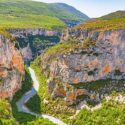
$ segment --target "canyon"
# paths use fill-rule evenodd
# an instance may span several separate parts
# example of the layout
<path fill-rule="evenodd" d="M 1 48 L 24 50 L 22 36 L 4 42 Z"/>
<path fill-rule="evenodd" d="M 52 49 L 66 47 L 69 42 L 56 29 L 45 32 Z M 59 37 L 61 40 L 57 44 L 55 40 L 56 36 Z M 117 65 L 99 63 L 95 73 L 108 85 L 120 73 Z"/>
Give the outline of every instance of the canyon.
<path fill-rule="evenodd" d="M 107 14 L 97 18 L 91 18 L 79 10 L 81 9 L 80 5 L 76 2 L 70 1 L 63 3 L 45 3 L 38 0 L 1 0 L 0 3 L 0 125 L 80 125 L 125 125 L 125 46 L 125 10 L 120 10 Z M 88 3 L 89 11 L 84 11 L 89 14 L 91 9 L 93 14 L 96 7 L 95 1 L 92 9 L 90 1 Z M 82 9 L 83 10 L 87 8 L 83 4 Z M 110 5 L 114 5 L 115 1 Z M 103 11 L 99 11 L 101 15 Z M 79 2 L 82 4 L 85 2 Z M 69 6 L 67 3 L 71 3 Z M 76 8 L 71 5 L 74 5 Z"/>
<path fill-rule="evenodd" d="M 24 73 L 24 63 L 28 65 L 34 58 L 40 55 L 39 65 L 41 69 L 41 73 L 45 75 L 49 93 L 53 99 L 63 98 L 68 106 L 76 105 L 83 101 L 98 103 L 106 96 L 114 91 L 122 92 L 125 91 L 125 85 L 123 81 L 119 81 L 125 78 L 125 73 L 124 69 L 125 65 L 125 60 L 124 53 L 125 48 L 124 44 L 125 40 L 124 33 L 125 35 L 125 30 L 121 29 L 101 31 L 96 31 L 93 29 L 80 29 L 74 28 L 68 29 L 62 32 L 53 30 L 47 30 L 40 28 L 33 29 L 27 28 L 29 29 L 7 29 L 7 30 L 17 42 L 13 42 L 2 35 L 1 36 L 1 61 L 1 79 L 1 97 L 12 97 L 16 91 L 20 89 L 22 84 L 21 83 L 23 79 Z M 34 43 L 34 39 L 37 39 L 36 46 Z M 47 43 L 43 40 L 48 40 Z M 7 83 L 11 80 L 9 85 Z M 13 75 L 13 80 L 10 79 L 12 78 Z"/>

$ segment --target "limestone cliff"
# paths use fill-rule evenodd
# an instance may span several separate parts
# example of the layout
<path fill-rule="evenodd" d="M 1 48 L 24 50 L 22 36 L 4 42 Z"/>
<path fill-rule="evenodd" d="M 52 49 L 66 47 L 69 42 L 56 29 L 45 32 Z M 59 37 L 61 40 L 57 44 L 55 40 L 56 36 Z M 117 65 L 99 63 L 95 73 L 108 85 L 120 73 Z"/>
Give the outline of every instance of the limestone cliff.
<path fill-rule="evenodd" d="M 60 40 L 61 31 L 51 30 L 46 30 L 42 28 L 38 28 L 34 29 L 30 28 L 25 28 L 27 29 L 8 29 L 8 32 L 14 36 L 18 42 L 20 47 L 20 50 L 23 56 L 24 61 L 27 62 L 31 61 L 33 59 L 38 55 L 41 54 L 42 51 L 46 48 L 50 46 L 52 46 L 59 42 Z"/>
<path fill-rule="evenodd" d="M 49 87 L 49 91 L 53 98 L 60 97 L 64 97 L 68 105 L 76 104 L 86 98 L 88 100 L 94 100 L 98 101 L 106 95 L 113 91 L 125 91 L 125 83 L 121 81 L 117 82 L 120 80 L 125 79 L 125 29 L 121 29 L 101 31 L 97 31 L 89 29 L 71 29 L 64 31 L 60 44 L 45 51 L 41 56 L 41 67 L 42 71 L 48 79 L 47 81 Z"/>
<path fill-rule="evenodd" d="M 8 38 L 2 35 L 0 35 L 0 98 L 3 98 L 12 97 L 13 95 L 17 90 L 21 88 L 22 83 L 21 83 L 23 78 L 24 72 L 24 65 L 22 57 L 19 51 L 15 46 L 15 42 Z"/>

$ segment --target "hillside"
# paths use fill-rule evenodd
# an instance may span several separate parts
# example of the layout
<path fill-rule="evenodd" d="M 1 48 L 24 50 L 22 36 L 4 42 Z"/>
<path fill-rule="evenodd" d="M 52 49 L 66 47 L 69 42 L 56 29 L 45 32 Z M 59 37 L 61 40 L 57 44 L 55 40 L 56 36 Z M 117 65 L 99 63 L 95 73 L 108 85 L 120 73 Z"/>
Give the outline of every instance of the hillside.
<path fill-rule="evenodd" d="M 90 29 L 98 31 L 112 30 L 115 29 L 125 28 L 125 11 L 118 11 L 111 13 L 103 16 L 99 18 L 95 18 L 88 20 L 85 21 L 79 25 L 73 28 L 80 29 L 85 29 L 83 28 L 88 29 Z"/>
<path fill-rule="evenodd" d="M 109 20 L 114 19 L 125 18 L 125 11 L 117 11 L 103 16 L 102 15 L 101 19 Z"/>
<path fill-rule="evenodd" d="M 125 28 L 125 18 L 123 18 L 117 19 L 119 18 L 115 19 L 107 20 L 103 20 L 99 18 L 91 20 L 89 20 L 80 25 L 75 27 L 77 29 L 85 29 L 83 28 L 87 29 L 99 31 L 103 31 L 116 29 Z"/>
<path fill-rule="evenodd" d="M 80 12 L 74 8 L 68 5 L 60 3 L 53 4 L 49 4 L 40 2 L 37 2 L 29 0 L 0 0 L 0 28 L 6 27 L 13 28 L 40 28 L 40 27 L 48 29 L 61 29 L 65 27 L 65 22 L 63 21 L 82 21 L 88 19 L 88 16 Z"/>

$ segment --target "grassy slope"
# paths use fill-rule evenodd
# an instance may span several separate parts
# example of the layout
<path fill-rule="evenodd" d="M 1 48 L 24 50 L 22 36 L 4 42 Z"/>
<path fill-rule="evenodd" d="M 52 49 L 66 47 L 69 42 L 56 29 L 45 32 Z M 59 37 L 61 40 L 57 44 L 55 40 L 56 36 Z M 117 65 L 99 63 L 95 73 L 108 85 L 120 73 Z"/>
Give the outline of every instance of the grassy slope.
<path fill-rule="evenodd" d="M 125 105 L 123 104 L 118 103 L 113 101 L 105 102 L 104 100 L 103 105 L 103 107 L 102 108 L 97 110 L 93 112 L 89 111 L 85 109 L 81 110 L 80 112 L 74 120 L 72 120 L 70 124 L 75 125 L 124 125 L 125 123 Z"/>
<path fill-rule="evenodd" d="M 108 20 L 114 19 L 125 18 L 125 11 L 117 11 L 103 16 L 102 15 L 101 19 Z"/>
<path fill-rule="evenodd" d="M 65 27 L 65 26 L 64 22 L 60 21 L 63 19 L 68 20 L 81 20 L 88 19 L 88 17 L 80 12 L 71 7 L 67 5 L 65 5 L 66 7 L 59 6 L 62 4 L 50 4 L 28 0 L 0 0 L 0 28 L 8 27 L 11 28 L 36 28 L 41 27 L 49 29 L 61 29 Z M 73 14 L 72 12 L 67 9 L 68 7 L 74 10 Z M 78 17 L 77 15 L 78 13 Z"/>
<path fill-rule="evenodd" d="M 49 5 L 53 7 L 51 8 L 53 8 L 58 11 L 59 10 L 60 10 L 59 14 L 60 12 L 62 16 L 60 17 L 61 16 L 57 13 L 55 13 L 58 18 L 66 20 L 84 20 L 89 19 L 89 17 L 82 13 L 78 10 L 75 9 L 75 8 L 64 3 L 54 3 Z"/>
<path fill-rule="evenodd" d="M 125 11 L 117 11 L 112 13 L 111 13 L 107 15 L 105 15 L 99 18 L 94 18 L 96 19 L 89 20 L 84 23 L 80 25 L 75 27 L 75 28 L 79 29 L 83 28 L 81 29 L 87 28 L 99 31 L 111 30 L 116 29 L 125 28 Z"/>
<path fill-rule="evenodd" d="M 76 27 L 77 28 L 94 28 L 96 30 L 100 31 L 105 30 L 109 30 L 116 29 L 125 28 L 125 11 L 118 11 L 111 13 L 103 16 L 99 18 L 96 18 L 91 20 L 85 21 L 87 22 L 81 25 Z"/>
<path fill-rule="evenodd" d="M 106 20 L 98 19 L 86 21 L 87 22 L 83 24 L 75 27 L 75 28 L 80 29 L 88 28 L 91 29 L 98 31 L 102 31 L 109 30 L 118 29 L 125 28 L 125 18 L 119 18 L 121 19 L 116 19 Z"/>

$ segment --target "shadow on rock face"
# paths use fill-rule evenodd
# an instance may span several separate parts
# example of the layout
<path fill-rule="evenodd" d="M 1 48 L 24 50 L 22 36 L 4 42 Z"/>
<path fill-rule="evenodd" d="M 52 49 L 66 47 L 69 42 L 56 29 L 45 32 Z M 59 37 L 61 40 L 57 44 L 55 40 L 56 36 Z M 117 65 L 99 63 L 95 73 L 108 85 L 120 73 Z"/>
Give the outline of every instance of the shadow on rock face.
<path fill-rule="evenodd" d="M 68 95 L 66 99 L 67 105 L 71 106 L 72 105 L 76 105 L 80 103 L 81 101 L 85 101 L 87 103 L 91 105 L 95 105 L 101 102 L 105 97 L 110 95 L 114 92 L 125 92 L 125 80 L 115 80 L 107 79 L 105 80 L 101 80 L 95 81 L 88 83 L 80 83 L 76 85 L 73 85 L 74 89 L 74 92 L 72 92 Z M 81 91 L 80 95 L 79 93 L 78 95 L 78 91 Z M 82 92 L 84 89 L 84 93 Z M 75 96 L 72 96 L 73 95 Z"/>

